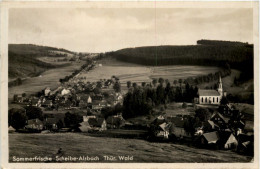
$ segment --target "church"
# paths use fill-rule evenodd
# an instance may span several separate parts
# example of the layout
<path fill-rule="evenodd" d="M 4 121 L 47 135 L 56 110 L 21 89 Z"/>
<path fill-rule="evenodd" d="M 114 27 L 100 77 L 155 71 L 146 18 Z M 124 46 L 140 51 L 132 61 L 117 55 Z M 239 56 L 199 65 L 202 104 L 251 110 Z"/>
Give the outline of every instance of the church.
<path fill-rule="evenodd" d="M 199 89 L 198 91 L 199 101 L 198 99 L 199 104 L 212 104 L 216 105 L 220 104 L 221 98 L 222 100 L 223 95 L 227 95 L 226 94 L 223 90 L 222 81 L 220 76 L 219 78 L 218 86 L 217 90 L 213 90 Z"/>

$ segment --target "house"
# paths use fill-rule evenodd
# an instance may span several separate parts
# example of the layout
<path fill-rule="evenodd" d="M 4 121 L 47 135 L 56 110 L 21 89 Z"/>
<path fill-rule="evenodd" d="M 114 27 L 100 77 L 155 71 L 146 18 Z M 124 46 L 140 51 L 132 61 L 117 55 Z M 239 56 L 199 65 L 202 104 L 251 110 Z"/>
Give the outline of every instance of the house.
<path fill-rule="evenodd" d="M 209 120 L 205 121 L 207 122 L 203 122 L 203 127 L 202 128 L 204 132 L 209 132 L 219 130 L 219 126 L 218 125 L 213 122 L 215 121 Z"/>
<path fill-rule="evenodd" d="M 84 108 L 88 106 L 88 104 L 82 100 L 79 101 L 79 106 L 80 108 Z"/>
<path fill-rule="evenodd" d="M 90 104 L 92 103 L 92 98 L 89 96 L 88 95 L 87 103 Z"/>
<path fill-rule="evenodd" d="M 115 115 L 113 116 L 109 116 L 106 121 L 107 123 L 107 127 L 110 128 L 114 129 L 115 128 L 120 128 L 124 126 L 125 124 L 125 119 L 120 115 Z"/>
<path fill-rule="evenodd" d="M 155 136 L 161 138 L 159 137 L 166 139 L 168 139 L 169 135 L 170 124 L 168 124 L 164 122 L 165 123 L 160 124 L 158 128 L 155 132 Z"/>
<path fill-rule="evenodd" d="M 61 106 L 63 106 L 63 108 L 68 110 L 71 109 L 72 105 L 72 102 L 70 100 L 66 100 Z"/>
<path fill-rule="evenodd" d="M 22 94 L 17 94 L 19 95 L 15 94 L 13 98 L 13 101 L 19 103 L 23 103 L 24 101 L 24 96 L 23 98 Z"/>
<path fill-rule="evenodd" d="M 173 135 L 178 138 L 187 138 L 191 137 L 191 134 L 185 131 L 184 127 L 185 119 L 182 117 L 168 117 L 167 120 L 171 125 L 170 130 L 170 134 Z"/>
<path fill-rule="evenodd" d="M 151 124 L 151 125 L 155 125 L 158 126 L 163 123 L 166 122 L 165 118 L 161 115 L 159 115 Z"/>
<path fill-rule="evenodd" d="M 8 129 L 8 133 L 14 133 L 16 130 L 11 126 L 9 126 Z"/>
<path fill-rule="evenodd" d="M 52 100 L 46 100 L 43 104 L 42 102 L 42 106 L 45 107 L 52 107 L 53 105 Z"/>
<path fill-rule="evenodd" d="M 35 119 L 28 120 L 26 125 L 25 126 L 26 129 L 33 130 L 37 130 L 38 131 L 43 130 L 43 126 L 44 128 L 43 123 L 43 122 L 37 118 Z"/>
<path fill-rule="evenodd" d="M 107 130 L 107 126 L 106 121 L 104 118 L 89 118 L 89 120 L 87 121 L 89 125 L 89 126 L 91 129 L 91 131 L 102 131 Z"/>
<path fill-rule="evenodd" d="M 218 132 L 216 131 L 213 132 L 205 133 L 201 136 L 199 140 L 201 145 L 216 145 L 220 138 Z"/>
<path fill-rule="evenodd" d="M 89 106 L 91 107 L 92 101 L 92 97 L 90 95 L 86 94 L 80 94 L 78 97 L 80 101 L 79 102 L 79 107 L 83 108 Z"/>
<path fill-rule="evenodd" d="M 51 89 L 48 87 L 47 86 L 44 90 L 44 94 L 45 96 L 49 96 L 51 92 Z"/>
<path fill-rule="evenodd" d="M 97 95 L 93 95 L 91 101 L 92 103 L 92 99 L 95 100 L 99 100 L 99 101 L 103 100 L 103 95 L 101 94 L 95 94 Z"/>
<path fill-rule="evenodd" d="M 150 127 L 151 131 L 156 138 L 164 139 L 168 139 L 169 135 L 169 133 L 170 125 L 166 122 L 165 118 L 161 115 L 157 117 L 150 125 Z"/>
<path fill-rule="evenodd" d="M 33 98 L 31 101 L 31 106 L 40 107 L 41 107 L 41 100 L 37 98 Z"/>
<path fill-rule="evenodd" d="M 110 79 L 105 82 L 105 86 L 108 87 L 112 84 L 112 81 Z"/>
<path fill-rule="evenodd" d="M 95 116 L 83 116 L 83 121 L 80 125 L 79 129 L 82 131 L 102 131 L 107 130 L 107 124 L 105 119 L 103 118 L 99 118 Z"/>
<path fill-rule="evenodd" d="M 63 88 L 65 89 L 61 90 L 61 94 L 62 96 L 70 94 L 72 92 L 70 90 Z"/>
<path fill-rule="evenodd" d="M 50 117 L 46 118 L 45 119 L 44 124 L 44 128 L 47 130 L 57 130 L 58 128 L 58 124 L 57 126 L 58 122 L 58 119 Z"/>
<path fill-rule="evenodd" d="M 221 77 L 219 77 L 218 88 L 217 90 L 211 90 L 199 89 L 198 92 L 199 100 L 199 104 L 210 104 L 219 105 L 220 103 L 221 98 L 222 100 L 223 95 L 225 95 L 227 94 L 223 92 L 222 82 Z"/>
<path fill-rule="evenodd" d="M 87 122 L 90 118 L 96 118 L 96 116 L 83 116 L 83 122 Z"/>
<path fill-rule="evenodd" d="M 92 104 L 91 109 L 92 107 L 92 110 L 100 111 L 101 109 L 107 107 L 107 105 L 108 105 L 106 101 L 94 101 Z"/>
<path fill-rule="evenodd" d="M 210 119 L 212 121 L 218 126 L 222 129 L 228 128 L 227 127 L 229 121 L 229 118 L 225 117 L 218 112 L 214 112 Z"/>
<path fill-rule="evenodd" d="M 220 136 L 219 142 L 218 142 L 221 148 L 228 149 L 233 149 L 237 147 L 238 143 L 238 142 L 236 138 L 233 134 L 234 133 L 228 132 L 222 132 L 219 134 Z"/>

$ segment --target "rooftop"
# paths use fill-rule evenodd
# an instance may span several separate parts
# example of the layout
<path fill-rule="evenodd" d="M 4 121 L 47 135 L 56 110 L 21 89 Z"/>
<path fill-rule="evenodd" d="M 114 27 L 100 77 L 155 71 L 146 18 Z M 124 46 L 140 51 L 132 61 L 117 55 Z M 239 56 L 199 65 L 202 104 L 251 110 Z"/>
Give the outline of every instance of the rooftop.
<path fill-rule="evenodd" d="M 198 94 L 199 92 L 199 96 L 220 96 L 220 93 L 216 90 L 211 90 L 199 89 Z"/>

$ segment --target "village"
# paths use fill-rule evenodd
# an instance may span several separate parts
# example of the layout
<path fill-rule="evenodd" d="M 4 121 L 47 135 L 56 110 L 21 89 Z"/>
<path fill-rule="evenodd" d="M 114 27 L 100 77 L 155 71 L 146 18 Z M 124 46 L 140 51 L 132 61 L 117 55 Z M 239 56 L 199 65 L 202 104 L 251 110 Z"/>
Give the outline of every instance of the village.
<path fill-rule="evenodd" d="M 24 126 L 18 129 L 9 123 L 9 133 L 15 132 L 26 133 L 45 133 L 68 132 L 80 132 L 89 134 L 93 136 L 101 136 L 131 138 L 142 138 L 150 141 L 184 143 L 191 144 L 199 148 L 218 149 L 225 149 L 232 150 L 249 155 L 253 155 L 253 144 L 254 138 L 253 131 L 246 128 L 246 122 L 244 118 L 244 114 L 240 112 L 233 106 L 224 100 L 226 93 L 223 89 L 221 79 L 219 77 L 218 89 L 214 90 L 209 90 L 199 89 L 196 97 L 192 103 L 182 103 L 183 110 L 188 106 L 195 108 L 195 115 L 188 115 L 176 114 L 175 116 L 167 115 L 162 112 L 157 113 L 155 118 L 146 123 L 133 123 L 133 121 L 125 120 L 122 114 L 125 95 L 121 91 L 120 79 L 113 75 L 110 79 L 101 79 L 96 82 L 90 82 L 82 76 L 77 76 L 82 72 L 78 72 L 72 77 L 55 89 L 47 87 L 36 95 L 27 96 L 25 93 L 14 96 L 13 103 L 19 104 L 25 106 L 25 114 L 31 114 L 26 120 Z M 95 61 L 89 63 L 82 71 L 88 71 L 100 65 Z M 133 83 L 133 87 L 128 86 L 130 91 L 137 87 L 137 83 Z M 209 113 L 207 107 L 213 107 Z M 152 87 L 151 83 L 147 85 L 145 86 Z"/>

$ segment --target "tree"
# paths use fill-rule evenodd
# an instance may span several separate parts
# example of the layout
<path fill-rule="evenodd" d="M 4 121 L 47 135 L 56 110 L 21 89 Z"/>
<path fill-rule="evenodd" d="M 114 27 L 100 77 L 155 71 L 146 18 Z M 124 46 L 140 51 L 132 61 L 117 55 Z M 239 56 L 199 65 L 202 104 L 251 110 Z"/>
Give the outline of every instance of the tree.
<path fill-rule="evenodd" d="M 169 83 L 169 79 L 165 79 L 165 83 L 168 84 Z"/>
<path fill-rule="evenodd" d="M 117 92 L 121 92 L 121 86 L 120 82 L 116 81 L 118 82 L 115 82 L 114 87 L 113 87 L 116 93 Z"/>
<path fill-rule="evenodd" d="M 102 83 L 99 81 L 98 80 L 96 87 L 98 88 L 102 88 Z"/>
<path fill-rule="evenodd" d="M 57 122 L 57 125 L 58 129 L 63 128 L 64 125 L 61 119 Z"/>
<path fill-rule="evenodd" d="M 166 102 L 165 101 L 164 89 L 165 90 L 162 85 L 159 85 L 156 90 L 157 100 L 157 102 L 158 104 Z"/>
<path fill-rule="evenodd" d="M 146 86 L 146 82 L 142 82 L 142 87 L 145 87 Z"/>
<path fill-rule="evenodd" d="M 154 88 L 157 84 L 157 79 L 153 79 L 152 82 L 154 86 Z"/>
<path fill-rule="evenodd" d="M 193 117 L 189 116 L 184 122 L 184 129 L 186 132 L 192 134 L 190 135 L 194 135 L 195 131 L 196 126 L 197 127 L 200 127 L 201 126 L 201 122 L 198 117 Z"/>
<path fill-rule="evenodd" d="M 22 97 L 26 97 L 26 93 L 22 93 Z"/>
<path fill-rule="evenodd" d="M 109 93 L 108 92 L 104 92 L 103 94 L 105 98 L 109 98 Z"/>
<path fill-rule="evenodd" d="M 229 103 L 228 99 L 226 98 L 228 97 L 223 96 L 221 100 L 220 99 L 220 103 L 221 105 L 225 105 Z"/>
<path fill-rule="evenodd" d="M 101 89 L 97 87 L 95 88 L 94 88 L 93 92 L 96 94 L 100 94 L 101 93 Z"/>
<path fill-rule="evenodd" d="M 183 108 L 187 108 L 187 103 L 183 102 L 182 107 Z"/>
<path fill-rule="evenodd" d="M 131 86 L 131 81 L 127 81 L 127 87 L 130 88 Z"/>
<path fill-rule="evenodd" d="M 176 86 L 178 82 L 176 81 L 178 80 L 174 80 L 174 82 L 173 82 L 175 86 Z"/>
<path fill-rule="evenodd" d="M 42 108 L 31 106 L 25 108 L 26 112 L 26 117 L 27 115 L 28 119 L 34 119 L 39 118 L 37 119 L 43 120 L 43 113 L 41 109 Z"/>
<path fill-rule="evenodd" d="M 25 111 L 26 110 L 22 109 L 13 108 L 9 110 L 8 115 L 8 125 L 13 127 L 17 130 L 23 128 L 25 126 L 27 118 L 26 115 Z"/>
<path fill-rule="evenodd" d="M 137 83 L 134 83 L 132 84 L 134 88 L 137 88 Z"/>
<path fill-rule="evenodd" d="M 207 110 L 209 109 L 200 108 L 198 109 L 196 109 L 195 112 L 195 117 L 198 117 L 201 122 L 203 122 L 209 120 L 211 116 L 211 113 Z"/>
<path fill-rule="evenodd" d="M 163 78 L 159 78 L 159 82 L 161 86 L 162 84 L 163 86 L 164 80 Z"/>
<path fill-rule="evenodd" d="M 79 126 L 79 122 L 80 123 L 83 121 L 82 116 L 78 115 L 80 114 L 75 113 L 71 114 L 73 113 L 67 112 L 65 115 L 64 120 L 65 126 L 70 128 L 74 128 Z"/>
<path fill-rule="evenodd" d="M 181 86 L 181 85 L 183 81 L 184 80 L 180 79 L 178 81 L 180 84 L 180 88 Z"/>

